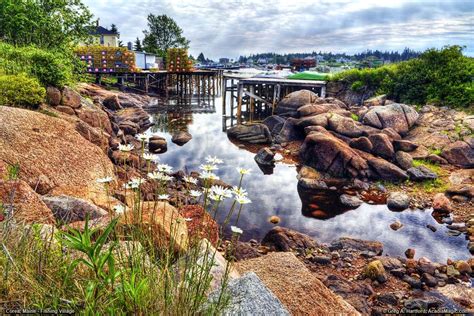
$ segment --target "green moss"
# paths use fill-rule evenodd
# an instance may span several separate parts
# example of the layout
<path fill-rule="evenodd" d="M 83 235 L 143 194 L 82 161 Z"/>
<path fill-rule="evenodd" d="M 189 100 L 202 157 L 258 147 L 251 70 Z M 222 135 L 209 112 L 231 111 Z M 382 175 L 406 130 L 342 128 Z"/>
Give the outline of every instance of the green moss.
<path fill-rule="evenodd" d="M 351 118 L 356 121 L 359 121 L 359 116 L 353 113 L 351 113 Z"/>

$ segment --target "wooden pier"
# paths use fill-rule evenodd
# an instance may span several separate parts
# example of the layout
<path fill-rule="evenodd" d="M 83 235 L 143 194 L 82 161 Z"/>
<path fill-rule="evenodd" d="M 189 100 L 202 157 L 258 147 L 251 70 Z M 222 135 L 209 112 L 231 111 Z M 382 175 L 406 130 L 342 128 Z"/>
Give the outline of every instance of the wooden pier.
<path fill-rule="evenodd" d="M 241 124 L 244 120 L 250 122 L 261 120 L 273 114 L 278 103 L 283 97 L 292 92 L 304 89 L 310 90 L 316 93 L 321 97 L 325 97 L 326 91 L 326 81 L 299 80 L 272 78 L 244 78 L 233 75 L 223 75 L 223 120 L 226 122 L 229 118 L 231 121 L 230 125 L 233 125 L 235 119 L 237 124 Z"/>
<path fill-rule="evenodd" d="M 96 76 L 96 83 L 101 85 L 103 76 L 112 76 L 117 78 L 117 83 L 120 88 L 125 88 L 144 93 L 151 93 L 164 94 L 173 93 L 177 95 L 210 95 L 215 96 L 220 94 L 222 87 L 223 70 L 219 69 L 211 69 L 207 70 L 200 70 L 185 72 L 170 72 L 166 71 L 150 72 L 105 73 L 100 72 L 94 73 L 89 73 Z"/>

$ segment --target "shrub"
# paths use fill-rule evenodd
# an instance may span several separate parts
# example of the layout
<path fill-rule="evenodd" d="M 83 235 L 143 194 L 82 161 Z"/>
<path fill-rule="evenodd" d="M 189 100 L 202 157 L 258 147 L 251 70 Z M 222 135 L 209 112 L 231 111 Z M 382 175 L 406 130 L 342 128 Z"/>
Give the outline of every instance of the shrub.
<path fill-rule="evenodd" d="M 378 94 L 386 94 L 394 101 L 420 105 L 430 103 L 455 107 L 471 107 L 474 103 L 474 58 L 463 56 L 461 46 L 449 46 L 440 50 L 432 49 L 427 50 L 417 58 L 402 62 L 373 69 L 353 69 L 336 74 L 331 80 L 341 80 L 349 83 L 353 91 L 372 91 Z"/>
<path fill-rule="evenodd" d="M 46 91 L 40 84 L 36 78 L 29 77 L 24 74 L 17 75 L 0 75 L 0 105 L 6 105 L 22 107 L 35 107 L 44 101 Z"/>
<path fill-rule="evenodd" d="M 43 86 L 54 86 L 61 87 L 69 83 L 73 80 L 73 74 L 78 64 L 77 58 L 71 53 L 67 51 L 50 51 L 37 48 L 33 46 L 17 47 L 4 43 L 0 43 L 0 72 L 7 74 L 15 74 L 24 73 L 36 77 Z"/>

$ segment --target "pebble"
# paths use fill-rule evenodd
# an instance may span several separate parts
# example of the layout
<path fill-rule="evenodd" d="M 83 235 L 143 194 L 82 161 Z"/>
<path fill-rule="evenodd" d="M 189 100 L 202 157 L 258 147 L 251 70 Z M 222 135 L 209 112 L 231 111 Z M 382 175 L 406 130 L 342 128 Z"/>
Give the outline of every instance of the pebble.
<path fill-rule="evenodd" d="M 315 256 L 311 259 L 312 261 L 312 262 L 323 265 L 329 265 L 331 262 L 331 258 L 324 256 Z"/>
<path fill-rule="evenodd" d="M 406 257 L 409 259 L 413 259 L 415 255 L 415 249 L 410 248 L 406 250 L 405 253 Z"/>
<path fill-rule="evenodd" d="M 437 228 L 430 224 L 428 224 L 427 227 L 428 228 L 433 232 L 436 232 L 437 230 Z"/>
<path fill-rule="evenodd" d="M 402 279 L 403 281 L 407 283 L 413 288 L 417 289 L 421 289 L 422 284 L 420 280 L 414 278 L 407 275 L 405 275 Z"/>

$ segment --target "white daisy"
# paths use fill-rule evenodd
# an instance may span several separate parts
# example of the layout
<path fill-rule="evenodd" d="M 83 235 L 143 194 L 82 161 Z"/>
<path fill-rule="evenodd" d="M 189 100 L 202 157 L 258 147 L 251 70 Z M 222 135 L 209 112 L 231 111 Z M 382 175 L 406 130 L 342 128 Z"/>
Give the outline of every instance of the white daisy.
<path fill-rule="evenodd" d="M 110 177 L 107 177 L 96 179 L 96 182 L 101 183 L 109 183 L 113 181 L 113 178 L 109 176 Z"/>
<path fill-rule="evenodd" d="M 162 181 L 170 181 L 174 178 L 162 172 L 153 171 L 155 172 L 153 172 L 147 174 L 147 175 L 150 179 Z"/>
<path fill-rule="evenodd" d="M 123 152 L 129 152 L 133 150 L 134 148 L 135 147 L 131 144 L 124 144 L 126 145 L 119 144 L 119 150 Z"/>
<path fill-rule="evenodd" d="M 190 190 L 189 193 L 191 197 L 195 197 L 196 198 L 201 196 L 202 194 L 202 192 L 200 191 L 194 190 Z"/>
<path fill-rule="evenodd" d="M 248 197 L 244 196 L 237 196 L 235 199 L 238 203 L 244 205 L 242 204 L 247 204 L 251 203 L 251 201 Z"/>
<path fill-rule="evenodd" d="M 210 188 L 211 192 L 212 192 L 217 195 L 223 196 L 224 198 L 228 198 L 232 196 L 232 191 L 229 189 L 223 187 L 223 186 L 218 185 L 214 185 Z"/>
<path fill-rule="evenodd" d="M 210 156 L 206 157 L 206 162 L 210 164 L 222 164 L 223 162 L 224 161 L 220 159 L 215 156 L 213 157 L 209 155 Z"/>
<path fill-rule="evenodd" d="M 137 134 L 135 137 L 139 140 L 144 142 L 148 142 L 151 137 L 152 136 L 146 135 L 148 134 L 140 133 L 142 134 Z"/>
<path fill-rule="evenodd" d="M 170 165 L 166 164 L 158 164 L 157 166 L 157 170 L 161 172 L 168 173 L 168 174 L 171 173 L 173 168 Z"/>
<path fill-rule="evenodd" d="M 123 205 L 119 204 L 113 207 L 113 211 L 114 211 L 116 215 L 120 215 L 124 213 L 125 211 L 125 207 Z"/>
<path fill-rule="evenodd" d="M 208 197 L 209 199 L 215 201 L 222 201 L 226 198 L 223 196 L 219 195 L 212 192 L 208 195 Z"/>
<path fill-rule="evenodd" d="M 251 171 L 251 169 L 246 169 L 238 167 L 236 168 L 238 172 L 242 175 L 245 175 L 250 173 Z"/>
<path fill-rule="evenodd" d="M 169 196 L 170 198 L 169 194 L 162 194 L 158 196 L 158 200 L 169 200 Z"/>
<path fill-rule="evenodd" d="M 193 184 L 197 184 L 198 180 L 196 178 L 189 176 L 184 176 L 183 179 L 185 182 Z"/>
<path fill-rule="evenodd" d="M 201 172 L 200 178 L 206 180 L 206 179 L 213 180 L 219 180 L 219 177 L 213 173 L 211 172 L 203 172 L 202 174 Z"/>
<path fill-rule="evenodd" d="M 231 226 L 231 231 L 236 234 L 240 234 L 239 235 L 243 234 L 243 230 L 238 227 L 234 226 Z"/>
<path fill-rule="evenodd" d="M 236 197 L 247 196 L 247 194 L 248 194 L 246 190 L 241 187 L 240 188 L 236 186 L 235 185 L 232 189 L 232 192 Z"/>
<path fill-rule="evenodd" d="M 185 218 L 184 220 L 188 222 L 192 221 L 192 218 Z"/>
<path fill-rule="evenodd" d="M 198 167 L 202 170 L 206 172 L 211 172 L 218 169 L 218 167 L 214 165 L 210 164 L 202 164 Z"/>
<path fill-rule="evenodd" d="M 157 156 L 153 154 L 149 153 L 145 153 L 144 152 L 143 157 L 146 161 L 149 161 L 157 159 Z"/>

